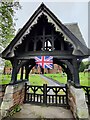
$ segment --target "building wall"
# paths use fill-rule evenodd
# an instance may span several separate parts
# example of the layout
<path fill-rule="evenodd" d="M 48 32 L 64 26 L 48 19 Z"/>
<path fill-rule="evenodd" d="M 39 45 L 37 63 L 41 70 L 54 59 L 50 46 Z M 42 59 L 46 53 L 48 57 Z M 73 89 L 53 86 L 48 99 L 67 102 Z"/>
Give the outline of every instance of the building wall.
<path fill-rule="evenodd" d="M 3 74 L 11 74 L 12 70 L 12 67 L 4 67 Z"/>
<path fill-rule="evenodd" d="M 62 67 L 56 64 L 54 64 L 54 68 L 53 69 L 49 69 L 45 68 L 44 71 L 45 74 L 49 74 L 50 73 L 51 74 L 62 73 Z M 41 68 L 39 67 L 35 68 L 37 67 L 34 66 L 31 71 L 31 74 L 41 74 Z M 11 74 L 12 70 L 12 67 L 5 67 L 4 70 L 4 72 L 2 73 L 7 74 Z M 19 73 L 21 73 L 21 69 L 20 68 Z M 24 72 L 25 74 L 25 69 Z"/>
<path fill-rule="evenodd" d="M 53 69 L 49 69 L 45 68 L 44 71 L 45 74 L 49 74 L 50 73 L 51 74 L 62 73 L 62 67 L 56 64 L 54 64 L 54 68 Z M 33 67 L 31 71 L 32 74 L 40 74 L 41 72 L 41 68 L 39 67 L 35 68 L 37 67 Z"/>

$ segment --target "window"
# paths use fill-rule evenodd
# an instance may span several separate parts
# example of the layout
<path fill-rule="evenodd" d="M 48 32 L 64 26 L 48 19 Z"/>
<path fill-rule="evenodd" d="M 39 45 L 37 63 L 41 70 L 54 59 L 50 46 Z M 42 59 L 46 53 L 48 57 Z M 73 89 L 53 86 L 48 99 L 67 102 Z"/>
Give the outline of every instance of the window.
<path fill-rule="evenodd" d="M 45 45 L 45 51 L 51 51 L 52 49 L 52 44 L 50 40 L 46 40 L 48 41 L 45 41 L 44 47 Z"/>

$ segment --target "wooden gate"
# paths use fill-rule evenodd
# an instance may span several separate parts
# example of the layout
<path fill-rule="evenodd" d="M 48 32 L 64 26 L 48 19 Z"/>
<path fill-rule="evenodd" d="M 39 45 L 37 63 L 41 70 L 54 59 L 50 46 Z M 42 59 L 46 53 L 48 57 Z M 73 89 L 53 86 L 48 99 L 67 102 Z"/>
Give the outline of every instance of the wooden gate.
<path fill-rule="evenodd" d="M 47 84 L 42 85 L 44 86 L 39 86 L 27 85 L 27 82 L 25 85 L 25 97 L 24 102 L 27 103 L 42 104 L 48 105 L 63 106 L 67 107 L 69 106 L 68 103 L 68 98 L 67 89 L 67 85 L 59 86 L 47 86 Z"/>

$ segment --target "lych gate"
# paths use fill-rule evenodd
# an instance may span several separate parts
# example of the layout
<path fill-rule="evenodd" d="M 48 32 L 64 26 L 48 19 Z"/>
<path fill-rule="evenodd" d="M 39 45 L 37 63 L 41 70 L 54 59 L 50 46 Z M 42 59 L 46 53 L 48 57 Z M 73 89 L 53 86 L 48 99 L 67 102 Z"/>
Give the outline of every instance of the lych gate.
<path fill-rule="evenodd" d="M 81 60 L 89 56 L 89 50 L 86 46 L 79 30 L 77 24 L 69 24 L 65 25 L 61 23 L 53 13 L 43 4 L 41 4 L 41 5 L 37 10 L 32 16 L 22 29 L 18 32 L 14 39 L 10 44 L 3 52 L 2 54 L 2 58 L 6 59 L 11 61 L 13 67 L 12 76 L 11 82 L 13 83 L 17 82 L 17 74 L 20 68 L 22 68 L 21 73 L 21 80 L 23 80 L 23 67 L 25 66 L 26 73 L 25 74 L 25 78 L 28 79 L 28 75 L 30 71 L 35 64 L 34 57 L 37 56 L 44 56 L 49 55 L 54 57 L 54 63 L 61 65 L 64 69 L 67 74 L 68 78 L 67 79 L 72 81 L 76 84 L 79 85 L 79 79 L 78 70 Z"/>
<path fill-rule="evenodd" d="M 67 75 L 67 82 L 70 81 L 71 81 L 77 86 L 81 85 L 80 84 L 79 77 L 79 71 L 78 71 L 80 63 L 81 62 L 83 58 L 87 58 L 90 54 L 90 50 L 87 48 L 83 39 L 80 31 L 77 24 L 65 24 L 67 25 L 62 24 L 54 14 L 43 4 L 40 5 L 40 6 L 31 17 L 27 23 L 24 26 L 17 34 L 6 49 L 2 52 L 2 58 L 6 59 L 11 61 L 13 69 L 12 71 L 11 84 L 16 84 L 16 83 L 24 81 L 23 78 L 24 70 L 25 68 L 25 80 L 28 80 L 30 71 L 35 65 L 35 61 L 34 57 L 37 56 L 53 56 L 53 63 L 56 64 L 60 65 L 64 70 Z M 19 81 L 17 81 L 17 75 L 20 69 L 21 69 L 21 76 Z"/>

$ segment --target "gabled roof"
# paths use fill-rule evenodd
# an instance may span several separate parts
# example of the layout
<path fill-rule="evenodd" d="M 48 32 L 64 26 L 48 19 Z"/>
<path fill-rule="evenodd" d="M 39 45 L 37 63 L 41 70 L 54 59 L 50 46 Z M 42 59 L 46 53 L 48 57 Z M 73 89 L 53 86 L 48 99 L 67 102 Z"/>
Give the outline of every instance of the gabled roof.
<path fill-rule="evenodd" d="M 63 24 L 76 36 L 81 43 L 87 47 L 82 35 L 78 25 L 77 23 L 65 23 L 67 24 Z"/>
<path fill-rule="evenodd" d="M 79 30 L 77 25 L 65 25 L 61 23 L 61 22 L 49 9 L 42 3 L 30 18 L 26 24 L 24 26 L 17 34 L 15 37 L 7 47 L 2 53 L 2 58 L 7 58 L 8 53 L 9 54 L 13 54 L 11 55 L 13 58 L 14 54 L 14 51 L 15 47 L 22 43 L 23 37 L 24 36 L 29 33 L 32 26 L 37 23 L 37 21 L 38 17 L 42 15 L 43 14 L 45 14 L 47 16 L 48 20 L 48 22 L 50 22 L 54 24 L 56 29 L 56 31 L 60 31 L 62 34 L 63 32 L 63 34 L 66 39 L 67 37 L 69 41 L 74 44 L 75 48 L 74 52 L 73 50 L 73 55 L 82 56 L 89 56 L 90 54 L 90 49 L 86 48 L 88 47 L 86 46 L 84 41 L 81 36 L 81 34 L 79 31 L 80 35 L 79 35 L 75 33 L 75 29 L 77 29 L 76 31 L 78 32 Z"/>

